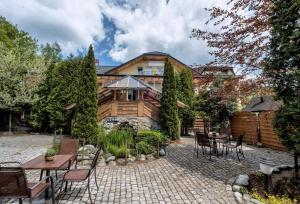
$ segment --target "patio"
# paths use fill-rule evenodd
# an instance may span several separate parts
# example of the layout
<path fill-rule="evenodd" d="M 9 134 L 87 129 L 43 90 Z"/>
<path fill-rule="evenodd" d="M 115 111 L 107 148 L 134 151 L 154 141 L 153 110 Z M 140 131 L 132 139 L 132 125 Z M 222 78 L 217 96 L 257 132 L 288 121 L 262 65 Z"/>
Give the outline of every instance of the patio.
<path fill-rule="evenodd" d="M 103 166 L 102 162 L 97 169 L 97 179 L 100 186 L 98 193 L 92 178 L 92 198 L 95 199 L 95 203 L 235 203 L 234 197 L 228 182 L 229 179 L 239 174 L 244 173 L 258 169 L 258 162 L 260 157 L 271 157 L 276 163 L 285 164 L 293 164 L 293 159 L 286 153 L 272 150 L 265 148 L 259 148 L 245 145 L 244 152 L 246 159 L 239 162 L 234 154 L 229 154 L 226 160 L 222 157 L 212 157 L 212 161 L 209 161 L 209 156 L 200 155 L 197 160 L 194 150 L 194 138 L 190 137 L 184 137 L 179 141 L 175 142 L 168 147 L 166 156 L 154 161 L 124 166 Z M 47 147 L 51 146 L 52 140 L 51 136 L 36 135 L 26 136 L 0 137 L 0 146 L 1 150 L 0 161 L 11 161 L 15 160 L 24 162 L 44 152 Z M 89 203 L 88 192 L 84 192 L 85 188 L 79 188 L 87 183 L 74 183 L 71 190 L 64 194 L 59 203 L 81 203 L 85 202 Z M 27 171 L 29 181 L 37 181 L 39 178 L 39 171 Z M 41 195 L 39 200 L 34 203 L 40 203 L 44 200 Z M 57 192 L 61 183 L 56 183 Z M 9 203 L 15 203 L 12 199 Z"/>

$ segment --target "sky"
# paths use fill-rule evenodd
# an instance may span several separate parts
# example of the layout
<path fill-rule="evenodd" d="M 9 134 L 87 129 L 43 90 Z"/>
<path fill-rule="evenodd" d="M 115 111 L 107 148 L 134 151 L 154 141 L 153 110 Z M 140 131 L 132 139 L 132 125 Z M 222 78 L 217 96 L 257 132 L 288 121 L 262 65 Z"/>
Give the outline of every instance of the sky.
<path fill-rule="evenodd" d="M 85 53 L 90 43 L 94 46 L 95 57 L 100 60 L 100 65 L 118 65 L 127 61 L 145 52 L 158 51 L 167 53 L 189 65 L 209 63 L 213 58 L 208 53 L 208 49 L 205 42 L 197 39 L 191 38 L 191 32 L 193 28 L 200 28 L 206 30 L 213 30 L 213 26 L 204 24 L 209 18 L 209 13 L 203 8 L 211 8 L 214 4 L 222 7 L 226 6 L 224 0 L 115 0 L 0 0 L 0 14 L 13 24 L 15 24 L 21 29 L 27 32 L 36 39 L 41 44 L 58 42 L 62 49 L 64 57 L 72 54 Z"/>

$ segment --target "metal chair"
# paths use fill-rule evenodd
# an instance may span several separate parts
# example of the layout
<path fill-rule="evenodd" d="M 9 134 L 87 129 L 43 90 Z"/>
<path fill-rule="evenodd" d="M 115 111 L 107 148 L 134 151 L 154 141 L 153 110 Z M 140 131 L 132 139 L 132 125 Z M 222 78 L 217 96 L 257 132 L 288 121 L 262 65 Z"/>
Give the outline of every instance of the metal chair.
<path fill-rule="evenodd" d="M 197 149 L 196 152 L 197 150 L 197 159 L 199 154 L 198 151 L 199 146 L 201 146 L 202 152 L 202 154 L 206 153 L 206 147 L 209 147 L 209 151 L 210 159 L 208 160 L 211 160 L 211 157 L 212 151 L 211 151 L 213 147 L 211 142 L 208 136 L 204 134 L 202 134 L 198 132 L 196 132 Z"/>
<path fill-rule="evenodd" d="M 74 155 L 71 161 L 71 163 L 66 163 L 65 165 L 58 169 L 59 170 L 68 170 L 72 164 L 76 161 L 76 165 L 77 163 L 77 152 L 79 145 L 79 139 L 75 139 L 63 138 L 60 141 L 60 143 L 57 155 L 66 154 L 70 154 Z M 57 170 L 55 170 L 56 179 L 58 179 L 57 172 Z M 41 170 L 41 173 L 40 178 L 42 178 L 43 174 L 43 170 Z"/>
<path fill-rule="evenodd" d="M 239 154 L 241 154 L 245 160 L 245 157 L 243 153 L 242 147 L 243 139 L 245 135 L 245 132 L 242 132 L 239 137 L 236 143 L 236 144 L 229 143 L 225 144 L 224 145 L 226 149 L 226 152 L 225 159 L 227 156 L 229 148 L 230 150 L 234 149 L 236 150 L 236 154 L 239 161 L 240 161 Z"/>
<path fill-rule="evenodd" d="M 20 204 L 22 203 L 22 198 L 29 198 L 29 203 L 31 204 L 33 199 L 39 196 L 43 192 L 51 186 L 52 198 L 52 204 L 56 203 L 55 202 L 54 189 L 53 184 L 53 180 L 51 176 L 44 177 L 37 183 L 28 183 L 26 177 L 24 169 L 20 165 L 22 164 L 18 162 L 0 162 L 0 198 L 13 198 L 18 199 Z M 6 166 L 9 164 L 18 164 L 18 166 Z M 50 180 L 50 183 L 46 182 L 46 180 Z"/>
<path fill-rule="evenodd" d="M 88 188 L 89 198 L 92 204 L 93 203 L 92 201 L 90 189 L 90 177 L 94 172 L 95 181 L 97 188 L 98 191 L 99 187 L 97 183 L 96 172 L 96 167 L 101 149 L 99 148 L 96 153 L 94 157 L 90 166 L 90 168 L 86 169 L 71 169 L 66 172 L 63 177 L 62 182 L 60 189 L 60 197 L 62 192 L 63 186 L 63 185 L 66 181 L 66 188 L 64 189 L 67 189 L 67 182 L 71 182 L 71 184 L 72 186 L 72 182 L 82 182 L 88 179 L 87 190 Z M 71 189 L 71 185 L 70 187 Z"/>

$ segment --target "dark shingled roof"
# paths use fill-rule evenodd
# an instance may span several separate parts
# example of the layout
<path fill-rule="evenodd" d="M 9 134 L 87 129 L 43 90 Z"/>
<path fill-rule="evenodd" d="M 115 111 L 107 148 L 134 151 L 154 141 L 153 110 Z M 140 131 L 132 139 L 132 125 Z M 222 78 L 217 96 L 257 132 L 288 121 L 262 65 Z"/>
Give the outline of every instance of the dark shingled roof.
<path fill-rule="evenodd" d="M 99 74 L 103 74 L 108 71 L 116 67 L 117 66 L 103 66 L 99 65 L 101 66 L 96 66 L 96 73 Z"/>
<path fill-rule="evenodd" d="M 244 111 L 250 112 L 254 112 L 271 111 L 275 111 L 279 109 L 282 104 L 282 102 L 280 101 L 275 101 L 273 98 L 273 96 L 259 96 L 261 97 L 256 97 L 251 100 L 249 104 L 245 107 Z"/>

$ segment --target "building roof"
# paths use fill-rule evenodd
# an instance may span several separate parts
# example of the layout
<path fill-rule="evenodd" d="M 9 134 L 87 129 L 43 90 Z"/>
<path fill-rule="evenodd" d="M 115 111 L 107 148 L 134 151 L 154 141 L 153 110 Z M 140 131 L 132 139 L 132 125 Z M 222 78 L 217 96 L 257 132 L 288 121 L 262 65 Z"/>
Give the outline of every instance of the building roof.
<path fill-rule="evenodd" d="M 112 74 L 114 70 L 120 69 L 121 68 L 132 63 L 133 63 L 138 60 L 148 56 L 160 56 L 167 57 L 182 65 L 183 66 L 192 70 L 194 74 L 199 75 L 199 73 L 194 71 L 191 67 L 185 64 L 179 60 L 166 53 L 161 52 L 157 51 L 152 51 L 154 52 L 147 52 L 140 55 L 118 66 L 116 66 L 100 74 Z"/>
<path fill-rule="evenodd" d="M 117 66 L 103 66 L 99 65 L 101 66 L 96 66 L 96 73 L 99 74 L 103 74 L 107 72 L 116 67 Z"/>
<path fill-rule="evenodd" d="M 126 76 L 105 86 L 105 88 L 112 89 L 154 89 L 150 85 L 139 79 L 132 76 Z M 157 90 L 156 90 L 156 91 L 160 92 Z"/>
<path fill-rule="evenodd" d="M 234 67 L 224 66 L 209 65 L 205 65 L 203 66 L 197 66 L 193 67 L 193 71 L 194 70 L 200 74 L 205 74 L 203 73 L 207 71 L 210 72 L 226 71 L 231 70 L 233 74 L 235 74 L 233 68 Z"/>
<path fill-rule="evenodd" d="M 251 100 L 249 104 L 245 107 L 244 111 L 250 112 L 254 112 L 271 111 L 275 111 L 279 109 L 282 104 L 282 102 L 280 101 L 275 101 L 273 98 L 273 96 L 259 96 L 261 97 L 256 97 Z"/>

